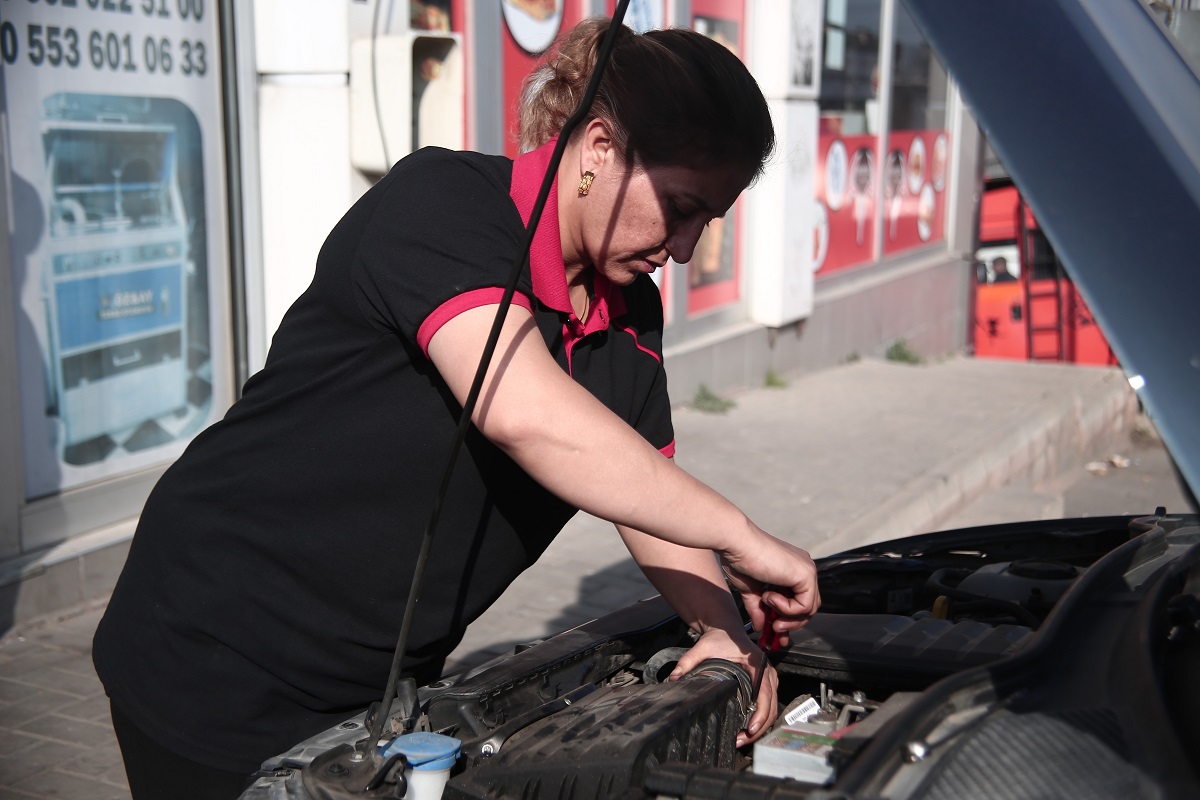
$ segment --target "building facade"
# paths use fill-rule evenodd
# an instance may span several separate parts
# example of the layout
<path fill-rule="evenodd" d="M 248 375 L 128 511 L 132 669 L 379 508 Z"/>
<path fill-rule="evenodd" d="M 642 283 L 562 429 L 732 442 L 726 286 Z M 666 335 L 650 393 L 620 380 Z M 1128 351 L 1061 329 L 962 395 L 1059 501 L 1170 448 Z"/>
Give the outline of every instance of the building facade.
<path fill-rule="evenodd" d="M 266 356 L 272 333 L 292 300 L 308 285 L 323 238 L 349 206 L 396 160 L 417 147 L 434 145 L 516 155 L 514 109 L 520 82 L 560 32 L 586 16 L 613 12 L 610 0 L 40 0 L 0 8 L 0 51 L 3 73 L 4 226 L 0 248 L 0 392 L 0 628 L 107 594 L 119 571 L 142 504 L 155 480 L 195 435 L 221 415 Z M 667 315 L 666 358 L 675 402 L 688 402 L 702 386 L 720 393 L 882 352 L 898 341 L 927 356 L 957 351 L 967 338 L 981 134 L 900 0 L 636 0 L 625 21 L 636 29 L 684 25 L 718 39 L 745 60 L 767 95 L 777 128 L 778 150 L 764 177 L 705 233 L 690 264 L 671 264 L 657 276 Z"/>

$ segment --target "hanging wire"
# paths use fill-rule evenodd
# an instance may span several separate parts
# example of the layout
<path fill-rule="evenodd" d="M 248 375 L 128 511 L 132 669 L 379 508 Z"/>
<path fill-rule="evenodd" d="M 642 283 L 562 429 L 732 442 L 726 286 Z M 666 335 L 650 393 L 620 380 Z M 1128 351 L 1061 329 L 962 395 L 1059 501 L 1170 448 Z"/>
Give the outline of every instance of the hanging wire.
<path fill-rule="evenodd" d="M 400 675 L 402 661 L 418 603 L 428 556 L 455 465 L 465 439 L 487 370 L 495 351 L 503 324 L 520 276 L 528 261 L 533 239 L 569 138 L 588 112 L 596 94 L 630 0 L 619 0 L 608 29 L 598 51 L 596 64 L 577 109 L 565 122 L 560 132 L 531 213 L 521 249 L 510 273 L 472 384 L 464 404 L 456 432 L 415 563 L 412 582 L 382 702 L 373 720 L 366 744 L 372 753 L 381 737 Z"/>
<path fill-rule="evenodd" d="M 380 13 L 384 0 L 376 0 L 372 21 L 370 40 L 370 71 L 373 102 L 377 126 L 379 133 L 383 156 L 383 170 L 385 174 L 390 170 L 392 163 L 390 159 L 378 88 L 376 47 L 379 34 Z"/>

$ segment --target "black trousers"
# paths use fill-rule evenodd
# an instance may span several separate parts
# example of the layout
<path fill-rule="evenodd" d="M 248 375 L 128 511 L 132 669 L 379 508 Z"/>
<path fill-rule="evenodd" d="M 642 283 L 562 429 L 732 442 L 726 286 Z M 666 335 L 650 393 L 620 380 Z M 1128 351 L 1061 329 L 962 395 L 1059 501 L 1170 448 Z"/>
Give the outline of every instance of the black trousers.
<path fill-rule="evenodd" d="M 185 758 L 169 751 L 139 729 L 110 702 L 113 725 L 122 754 L 133 800 L 236 800 L 254 780 L 253 776 L 212 768 Z"/>

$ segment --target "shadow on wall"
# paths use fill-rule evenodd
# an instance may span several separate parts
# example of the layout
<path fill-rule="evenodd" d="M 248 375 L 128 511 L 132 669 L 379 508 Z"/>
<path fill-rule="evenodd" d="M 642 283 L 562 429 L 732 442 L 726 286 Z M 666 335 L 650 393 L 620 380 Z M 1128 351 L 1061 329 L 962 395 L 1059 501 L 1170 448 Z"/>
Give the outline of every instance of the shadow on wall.
<path fill-rule="evenodd" d="M 25 284 L 31 278 L 28 267 L 29 255 L 35 251 L 46 227 L 46 220 L 41 200 L 36 188 L 13 172 L 11 176 L 12 208 L 14 219 L 14 232 L 10 242 L 14 293 L 19 298 L 26 289 Z M 10 582 L 0 586 L 0 635 L 13 627 L 21 584 L 21 575 L 5 576 Z M 27 310 L 18 303 L 16 342 L 19 348 L 37 342 L 36 323 L 28 314 Z M 35 346 L 32 351 L 18 351 L 18 362 L 32 374 L 39 374 L 41 357 Z M 44 403 L 44 389 L 39 386 L 37 396 Z M 3 548 L 9 550 L 9 542 L 3 542 Z M 58 466 L 49 468 L 57 473 Z"/>

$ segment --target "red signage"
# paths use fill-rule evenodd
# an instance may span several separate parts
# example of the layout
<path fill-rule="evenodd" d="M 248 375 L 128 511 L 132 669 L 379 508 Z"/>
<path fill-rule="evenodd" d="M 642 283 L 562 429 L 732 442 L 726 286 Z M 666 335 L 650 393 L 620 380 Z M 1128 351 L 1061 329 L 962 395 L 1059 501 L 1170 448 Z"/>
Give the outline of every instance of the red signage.
<path fill-rule="evenodd" d="M 944 238 L 945 205 L 948 150 L 948 137 L 945 131 L 935 130 L 894 131 L 889 135 L 886 161 L 883 172 L 884 213 L 883 254 L 888 255 L 939 241 Z"/>
<path fill-rule="evenodd" d="M 818 159 L 816 172 L 817 218 L 814 234 L 814 269 L 819 276 L 874 260 L 874 223 L 878 170 L 875 164 L 876 136 L 871 134 L 845 135 L 822 133 L 818 140 Z"/>

